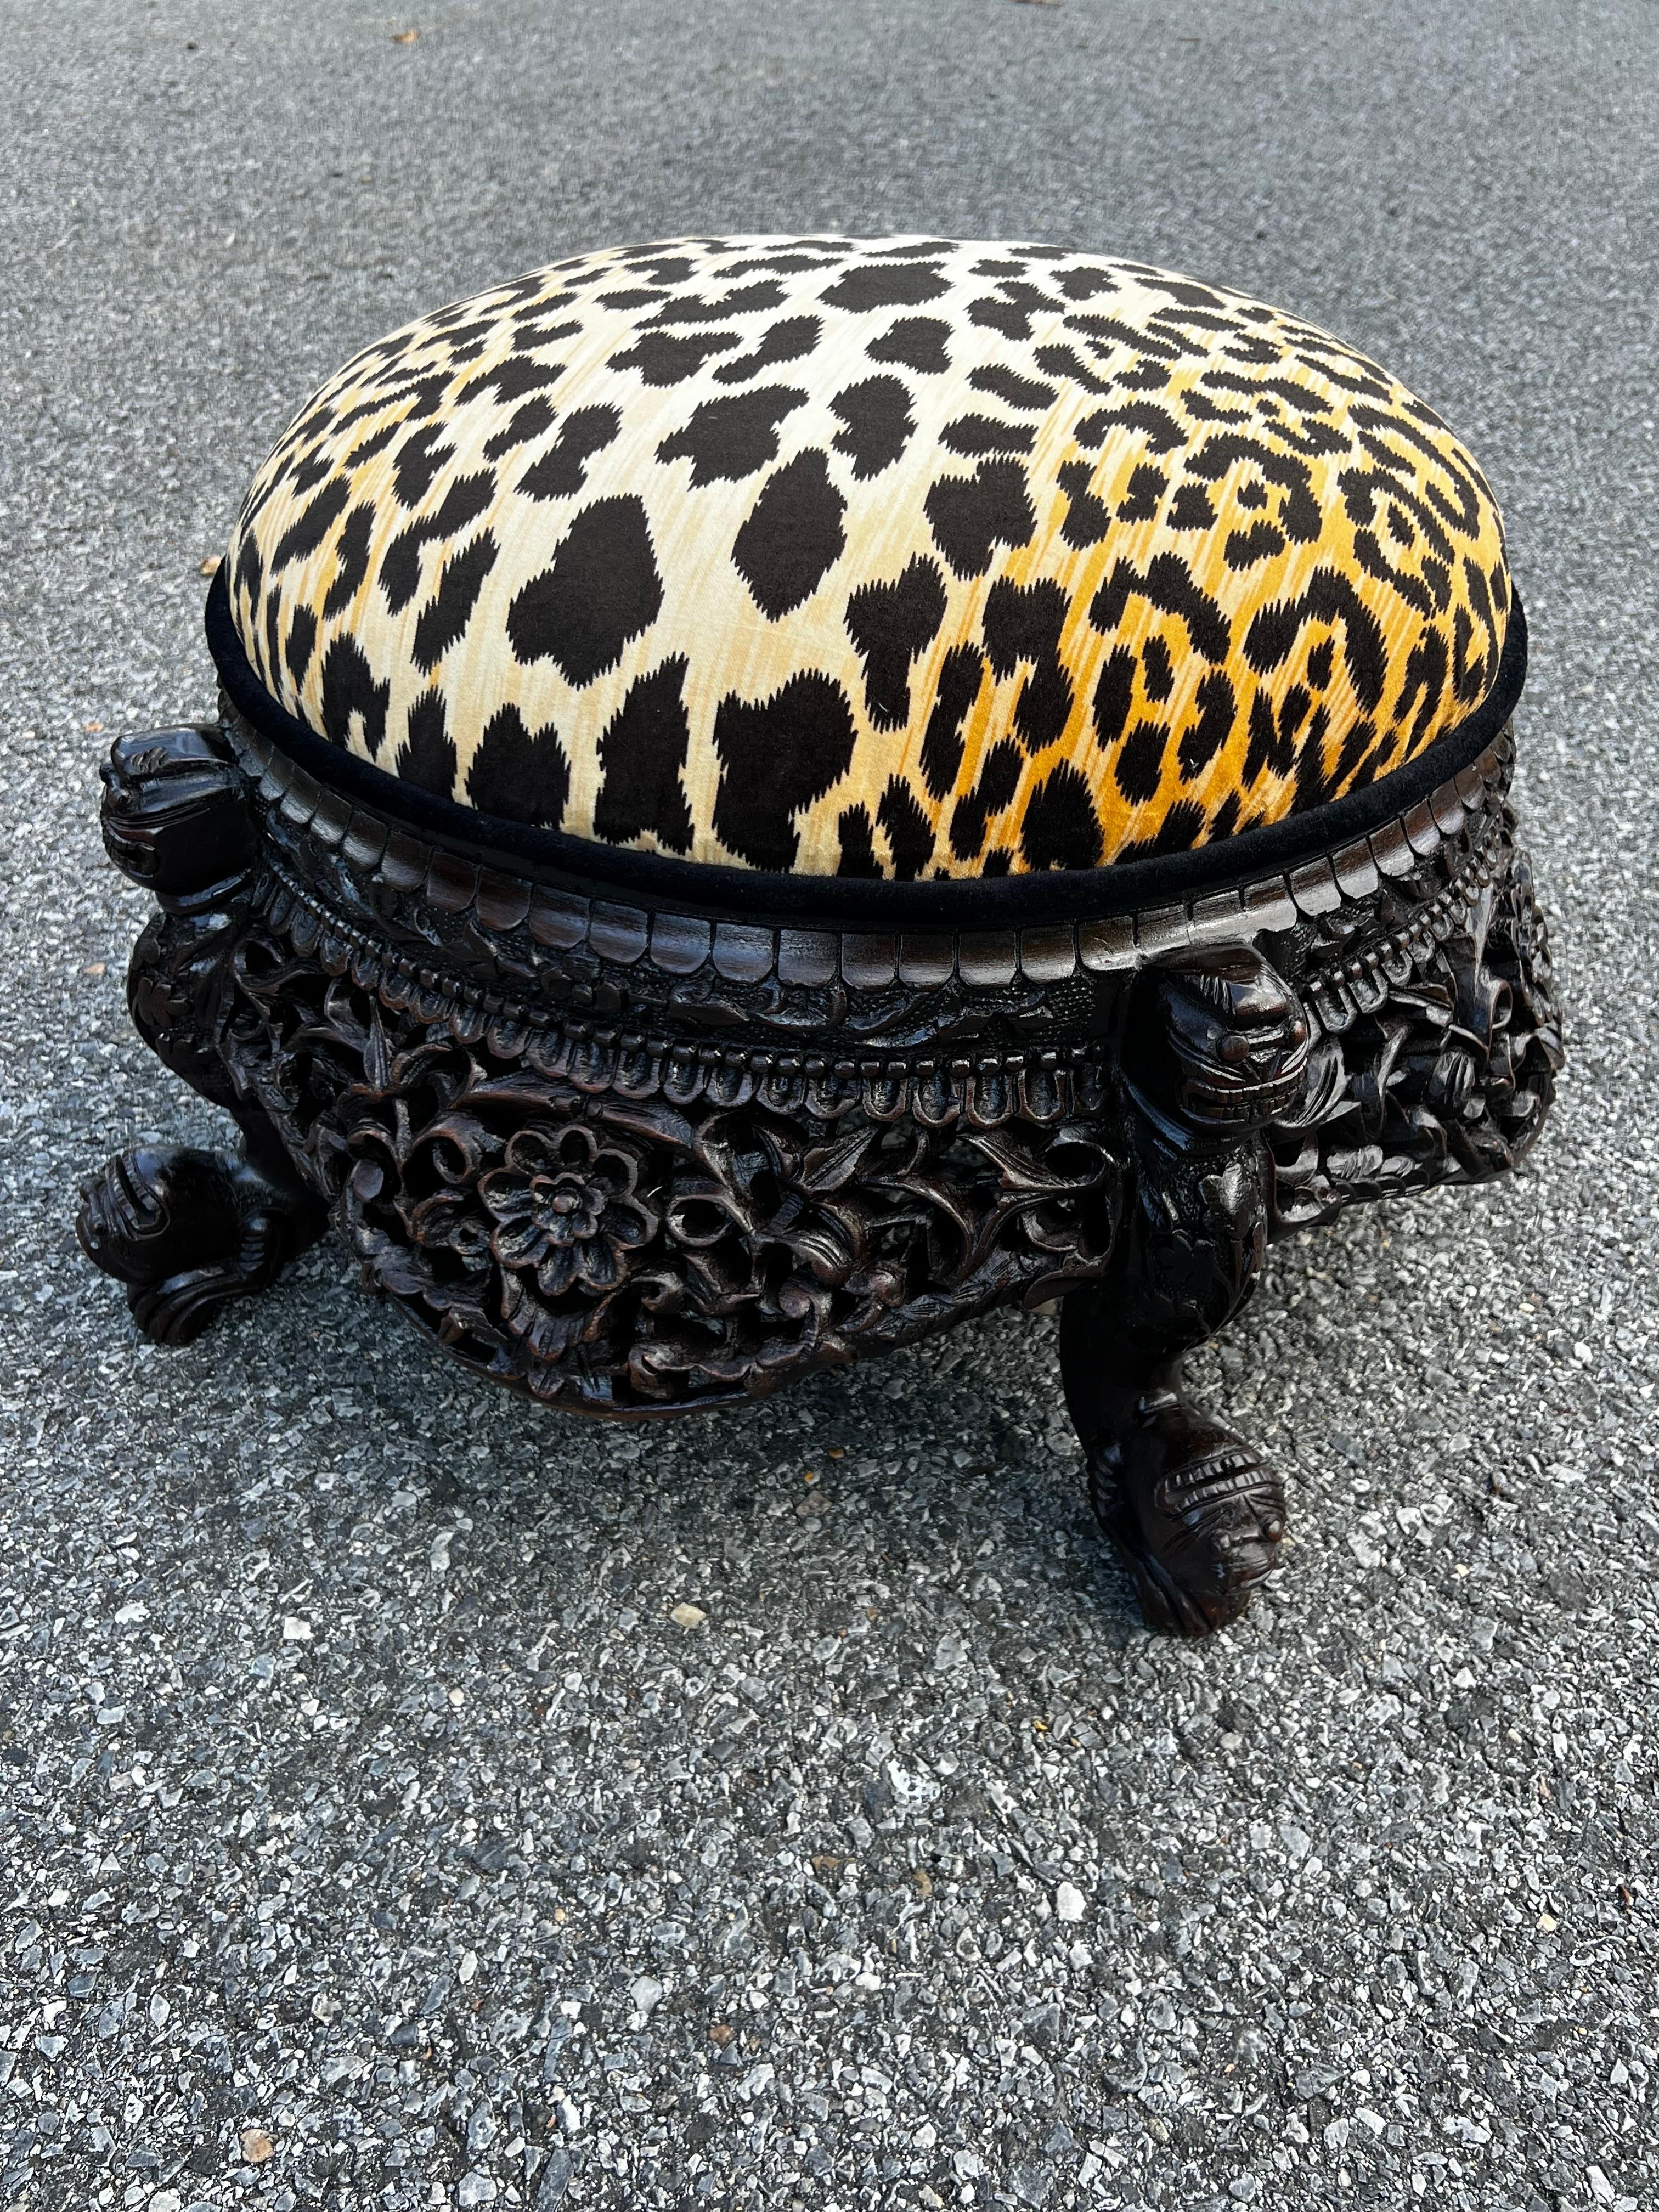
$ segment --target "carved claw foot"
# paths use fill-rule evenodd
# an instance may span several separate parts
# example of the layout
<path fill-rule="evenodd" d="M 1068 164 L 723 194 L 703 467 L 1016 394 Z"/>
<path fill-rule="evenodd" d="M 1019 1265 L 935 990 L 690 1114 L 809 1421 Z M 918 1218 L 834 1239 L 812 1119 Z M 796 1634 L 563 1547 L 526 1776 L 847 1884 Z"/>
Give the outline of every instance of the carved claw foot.
<path fill-rule="evenodd" d="M 115 1158 L 84 1191 L 76 1224 L 81 1247 L 97 1267 L 125 1285 L 128 1304 L 139 1329 L 158 1343 L 179 1346 L 194 1340 L 232 1299 L 256 1295 L 274 1283 L 285 1264 L 318 1238 L 327 1221 L 324 1206 L 297 1187 L 281 1184 L 238 1153 L 167 1146 L 139 1146 Z"/>
<path fill-rule="evenodd" d="M 1191 1636 L 1209 1634 L 1243 1616 L 1253 1589 L 1273 1566 L 1285 1531 L 1286 1510 L 1282 1483 L 1249 1445 L 1221 1423 L 1187 1406 L 1174 1388 L 1160 1387 L 1122 1401 L 1111 1432 L 1097 1437 L 1088 1456 L 1091 1493 L 1097 1516 L 1133 1575 L 1148 1627 Z"/>

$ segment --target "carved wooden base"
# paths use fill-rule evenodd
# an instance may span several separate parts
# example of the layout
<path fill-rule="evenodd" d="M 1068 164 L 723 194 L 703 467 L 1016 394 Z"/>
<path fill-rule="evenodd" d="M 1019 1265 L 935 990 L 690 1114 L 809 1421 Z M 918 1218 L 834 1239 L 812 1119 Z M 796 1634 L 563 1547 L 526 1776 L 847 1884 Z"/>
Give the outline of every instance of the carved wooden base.
<path fill-rule="evenodd" d="M 915 1341 L 994 1305 L 1063 1300 L 1060 1364 L 1098 1509 L 1155 1626 L 1200 1635 L 1239 1617 L 1285 1534 L 1283 1491 L 1246 1443 L 1181 1396 L 1180 1357 L 1225 1325 L 1251 1291 L 1269 1236 L 1332 1216 L 1346 1202 L 1500 1173 L 1533 1142 L 1550 1103 L 1560 1044 L 1546 944 L 1507 804 L 1507 744 L 1394 828 L 1279 880 L 1131 918 L 1005 933 L 893 937 L 770 927 L 619 906 L 428 845 L 299 779 L 229 720 L 118 742 L 106 777 L 105 836 L 117 863 L 158 896 L 129 974 L 133 1018 L 162 1060 L 241 1125 L 242 1156 L 152 1146 L 123 1154 L 88 1191 L 77 1227 L 89 1257 L 126 1285 L 135 1318 L 161 1342 L 189 1341 L 229 1298 L 257 1293 L 331 1219 L 373 1286 L 473 1370 L 564 1409 L 636 1420 L 763 1394 L 809 1370 Z"/>

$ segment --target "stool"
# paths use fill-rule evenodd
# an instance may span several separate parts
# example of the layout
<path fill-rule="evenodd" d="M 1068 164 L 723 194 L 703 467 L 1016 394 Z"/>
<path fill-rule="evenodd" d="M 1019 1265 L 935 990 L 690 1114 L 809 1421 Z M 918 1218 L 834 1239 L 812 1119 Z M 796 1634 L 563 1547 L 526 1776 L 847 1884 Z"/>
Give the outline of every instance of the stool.
<path fill-rule="evenodd" d="M 1238 1617 L 1285 1533 L 1282 1485 L 1248 1443 L 1182 1395 L 1181 1359 L 1240 1310 L 1271 1238 L 1362 1201 L 1505 1171 L 1537 1137 L 1561 1054 L 1547 943 L 1507 797 L 1526 636 L 1490 489 L 1439 417 L 1382 371 L 1308 324 L 1218 287 L 1047 246 L 771 237 L 680 240 L 574 257 L 428 316 L 358 354 L 300 412 L 255 478 L 208 597 L 217 717 L 114 744 L 102 808 L 109 853 L 157 902 L 129 970 L 132 1018 L 159 1058 L 240 1126 L 236 1152 L 143 1145 L 112 1161 L 83 1195 L 78 1235 L 155 1340 L 184 1344 L 333 1224 L 374 1287 L 474 1371 L 568 1411 L 637 1420 L 744 1400 L 1007 1304 L 1060 1309 L 1060 1369 L 1098 1510 L 1154 1626 L 1196 1635 Z"/>

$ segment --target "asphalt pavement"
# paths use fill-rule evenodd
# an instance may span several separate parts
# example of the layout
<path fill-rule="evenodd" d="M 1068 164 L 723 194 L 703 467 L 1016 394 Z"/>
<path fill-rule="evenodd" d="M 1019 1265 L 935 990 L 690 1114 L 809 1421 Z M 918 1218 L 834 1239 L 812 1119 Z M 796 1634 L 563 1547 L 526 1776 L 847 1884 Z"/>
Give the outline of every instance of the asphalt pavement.
<path fill-rule="evenodd" d="M 87 0 L 51 9 L 3 0 L 0 36 L 0 2208 L 1031 2208 L 1439 2207 L 1507 2212 L 1659 2203 L 1655 2103 L 1656 1237 L 1659 189 L 1659 12 L 1650 5 L 1030 0 L 421 0 L 413 15 L 335 0 Z M 216 1121 L 140 1047 L 124 1012 L 122 969 L 145 905 L 101 856 L 95 769 L 109 735 L 210 706 L 198 605 L 243 484 L 292 410 L 353 349 L 434 303 L 581 247 L 695 231 L 830 228 L 1058 240 L 1217 279 L 1304 313 L 1394 367 L 1468 438 L 1498 491 L 1534 643 L 1517 792 L 1557 943 L 1571 1054 L 1553 1127 L 1511 1185 L 1383 1209 L 1279 1249 L 1245 1322 L 1200 1363 L 1207 1388 L 1285 1467 L 1296 1524 L 1287 1565 L 1245 1625 L 1200 1649 L 1149 1638 L 1088 1512 L 1046 1322 L 1006 1316 L 756 1409 L 640 1434 L 582 1427 L 473 1385 L 360 1293 L 332 1246 L 189 1351 L 151 1350 L 73 1244 L 76 1183 L 140 1133 L 209 1139 Z"/>

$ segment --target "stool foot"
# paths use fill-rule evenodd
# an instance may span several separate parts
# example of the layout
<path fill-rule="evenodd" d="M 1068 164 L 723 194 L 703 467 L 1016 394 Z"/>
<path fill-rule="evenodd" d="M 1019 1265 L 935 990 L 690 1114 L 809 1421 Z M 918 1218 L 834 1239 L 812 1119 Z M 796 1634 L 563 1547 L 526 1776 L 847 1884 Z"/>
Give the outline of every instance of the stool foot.
<path fill-rule="evenodd" d="M 232 1300 L 257 1295 L 275 1282 L 285 1265 L 320 1236 L 328 1218 L 322 1204 L 295 1182 L 276 1180 L 239 1152 L 143 1144 L 115 1157 L 84 1190 L 75 1227 L 82 1248 L 95 1266 L 124 1285 L 133 1318 L 144 1334 L 164 1346 L 185 1346 L 200 1335 Z"/>
<path fill-rule="evenodd" d="M 1191 1637 L 1210 1634 L 1242 1617 L 1255 1589 L 1274 1565 L 1286 1528 L 1286 1506 L 1281 1480 L 1233 1430 L 1182 1401 L 1177 1384 L 1168 1377 L 1142 1394 L 1106 1393 L 1096 1402 L 1105 1422 L 1092 1441 L 1087 1459 L 1091 1497 L 1099 1520 L 1133 1575 L 1144 1618 L 1151 1628 Z"/>

